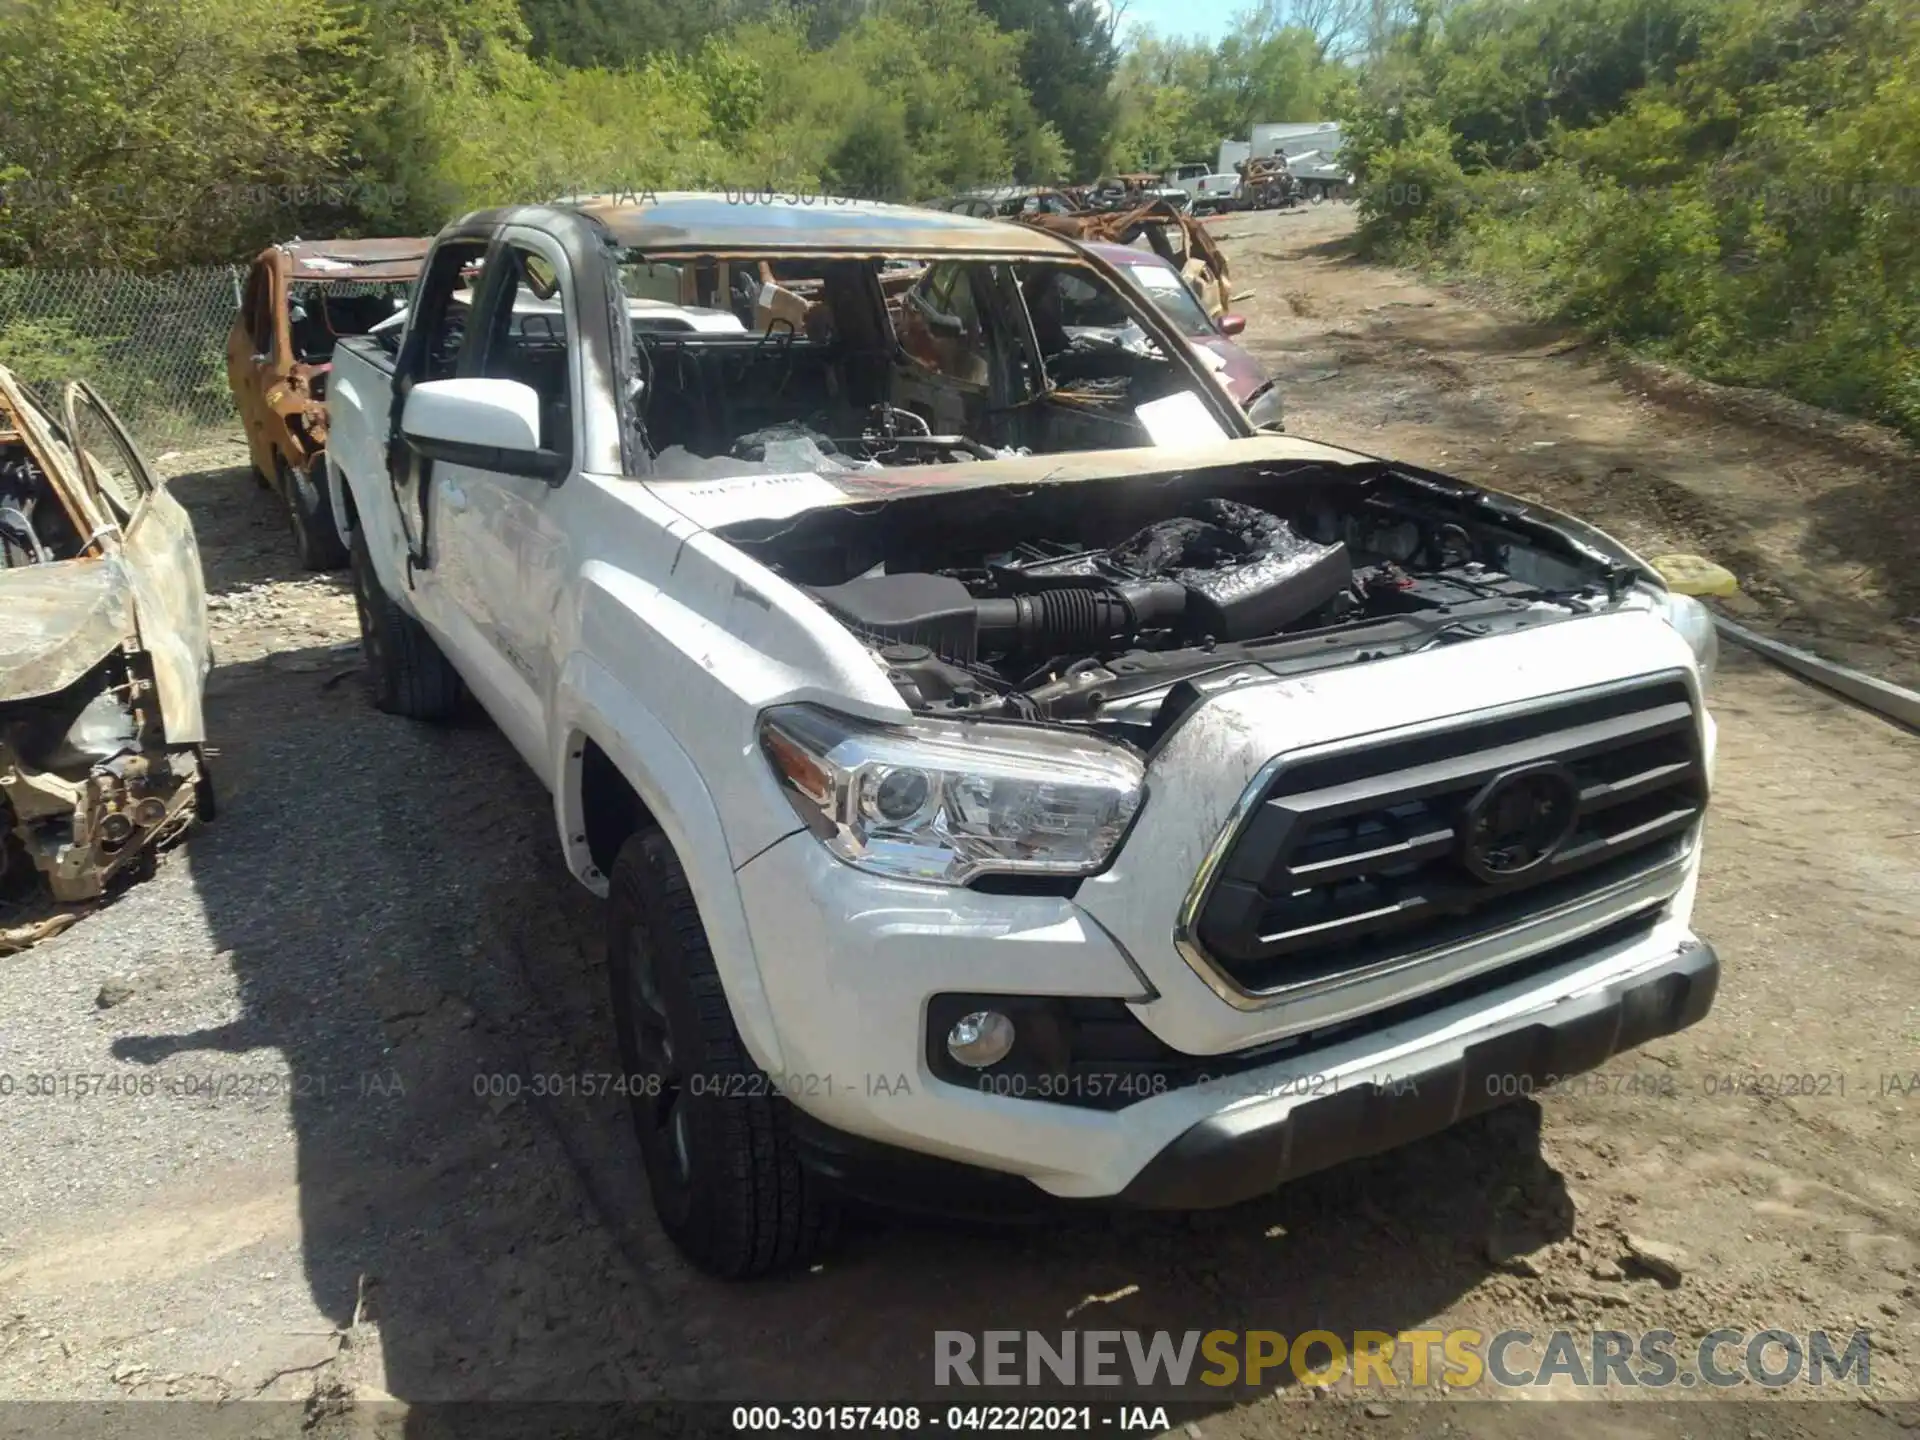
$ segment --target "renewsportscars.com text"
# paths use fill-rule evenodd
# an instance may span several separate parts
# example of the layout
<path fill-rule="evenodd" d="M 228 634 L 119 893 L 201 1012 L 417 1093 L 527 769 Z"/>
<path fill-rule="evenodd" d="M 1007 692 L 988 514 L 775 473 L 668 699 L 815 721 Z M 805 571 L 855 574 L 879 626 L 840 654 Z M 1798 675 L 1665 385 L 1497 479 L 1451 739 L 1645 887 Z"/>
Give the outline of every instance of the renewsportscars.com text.
<path fill-rule="evenodd" d="M 1311 1329 L 1290 1336 L 1277 1331 L 936 1331 L 933 1381 L 940 1387 L 1225 1387 L 1328 1386 L 1347 1379 L 1357 1388 L 1422 1387 L 1438 1383 L 1465 1390 L 1486 1382 L 1504 1390 L 1543 1387 L 1705 1388 L 1870 1385 L 1871 1335 L 1863 1329 L 1843 1334 L 1721 1328 L 1692 1341 L 1667 1330 L 1585 1332 L 1469 1329 L 1335 1332 Z"/>

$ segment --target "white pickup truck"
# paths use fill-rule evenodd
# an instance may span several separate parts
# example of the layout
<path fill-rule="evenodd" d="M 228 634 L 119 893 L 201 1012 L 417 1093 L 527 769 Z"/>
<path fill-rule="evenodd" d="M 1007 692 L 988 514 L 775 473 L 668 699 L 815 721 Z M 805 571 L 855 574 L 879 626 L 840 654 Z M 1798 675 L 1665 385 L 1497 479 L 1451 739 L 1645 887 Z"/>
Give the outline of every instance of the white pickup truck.
<path fill-rule="evenodd" d="M 699 1266 L 734 1277 L 796 1264 L 826 1242 L 840 1195 L 1003 1213 L 1073 1202 L 1204 1208 L 1259 1195 L 1295 1175 L 1411 1140 L 1700 1019 L 1713 1000 L 1719 962 L 1689 928 L 1715 738 L 1702 698 L 1716 656 L 1710 618 L 1615 542 L 1576 521 L 1432 472 L 1255 428 L 1171 329 L 1095 255 L 1044 230 L 903 207 L 673 195 L 474 213 L 439 236 L 399 343 L 346 338 L 334 354 L 329 476 L 352 556 L 371 695 L 385 710 L 435 720 L 473 693 L 551 791 L 558 841 L 575 876 L 608 900 L 611 1012 L 654 1204 L 666 1231 Z M 808 301 L 796 324 L 673 333 L 634 323 L 652 295 L 749 312 L 763 261 Z M 1063 322 L 1088 303 L 1131 311 L 1144 343 L 1092 345 Z"/>
<path fill-rule="evenodd" d="M 1205 214 L 1233 208 L 1241 180 L 1239 172 L 1204 173 L 1186 182 L 1191 195 L 1191 208 L 1195 214 Z"/>

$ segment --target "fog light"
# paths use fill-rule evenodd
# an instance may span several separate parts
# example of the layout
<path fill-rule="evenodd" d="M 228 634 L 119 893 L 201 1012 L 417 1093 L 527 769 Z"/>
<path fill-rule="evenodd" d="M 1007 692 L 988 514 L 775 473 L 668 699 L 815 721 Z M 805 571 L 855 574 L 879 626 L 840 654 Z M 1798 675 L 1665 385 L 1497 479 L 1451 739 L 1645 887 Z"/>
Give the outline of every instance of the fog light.
<path fill-rule="evenodd" d="M 1014 1043 L 1015 1031 L 1012 1021 L 1005 1015 L 995 1010 L 969 1013 L 954 1024 L 947 1037 L 947 1048 L 954 1061 L 972 1068 L 983 1069 L 997 1063 L 1009 1053 Z"/>

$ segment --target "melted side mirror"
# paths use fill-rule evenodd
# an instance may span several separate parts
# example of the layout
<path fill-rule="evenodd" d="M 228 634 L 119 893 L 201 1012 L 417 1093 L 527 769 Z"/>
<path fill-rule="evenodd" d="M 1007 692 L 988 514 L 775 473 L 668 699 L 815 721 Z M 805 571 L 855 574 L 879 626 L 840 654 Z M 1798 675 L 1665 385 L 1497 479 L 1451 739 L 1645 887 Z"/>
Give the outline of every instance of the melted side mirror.
<path fill-rule="evenodd" d="M 1237 336 L 1244 332 L 1247 323 L 1244 316 L 1233 313 L 1226 313 L 1221 315 L 1217 325 L 1223 336 L 1232 337 Z"/>
<path fill-rule="evenodd" d="M 1285 433 L 1284 409 L 1280 392 L 1273 382 L 1268 381 L 1257 389 L 1247 400 L 1244 407 L 1249 421 L 1256 430 L 1271 433 Z"/>

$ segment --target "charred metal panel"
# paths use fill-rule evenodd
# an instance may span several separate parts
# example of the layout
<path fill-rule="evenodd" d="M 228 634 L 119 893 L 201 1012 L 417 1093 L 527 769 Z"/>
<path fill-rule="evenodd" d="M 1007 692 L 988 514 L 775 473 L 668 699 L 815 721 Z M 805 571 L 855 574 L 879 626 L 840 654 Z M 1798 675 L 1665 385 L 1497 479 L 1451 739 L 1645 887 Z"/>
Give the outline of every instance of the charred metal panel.
<path fill-rule="evenodd" d="M 644 195 L 583 197 L 569 204 L 605 226 L 614 243 L 654 255 L 674 253 L 714 254 L 830 252 L 908 257 L 962 254 L 971 257 L 1066 258 L 1074 252 L 1051 235 L 1004 222 L 912 207 L 813 195 L 754 197 L 754 203 L 741 203 L 720 194 L 665 193 Z M 510 222 L 510 211 L 493 217 Z"/>
<path fill-rule="evenodd" d="M 0 703 L 55 693 L 75 683 L 109 653 L 136 636 L 128 571 L 118 556 L 74 560 L 0 570 Z"/>
<path fill-rule="evenodd" d="M 132 585 L 141 646 L 146 650 L 152 667 L 166 740 L 171 745 L 197 744 L 206 741 L 202 696 L 211 658 L 203 577 L 196 540 L 185 510 L 161 487 L 150 495 L 126 533 L 123 551 Z"/>

